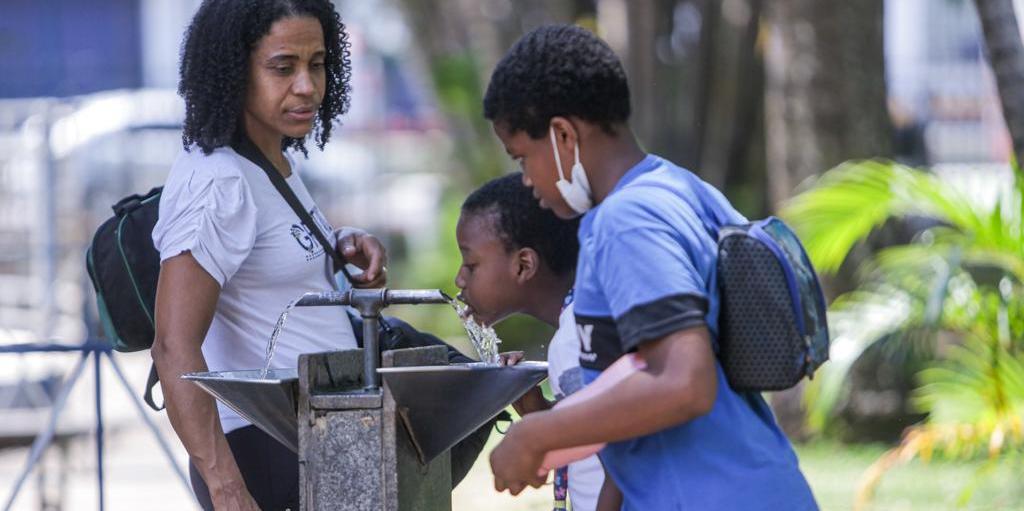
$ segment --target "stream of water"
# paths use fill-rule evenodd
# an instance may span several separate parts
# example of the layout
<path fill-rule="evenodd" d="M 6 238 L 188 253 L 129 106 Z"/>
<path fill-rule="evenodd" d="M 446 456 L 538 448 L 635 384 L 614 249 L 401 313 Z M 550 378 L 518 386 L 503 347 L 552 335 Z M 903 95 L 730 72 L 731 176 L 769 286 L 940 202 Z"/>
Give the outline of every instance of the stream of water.
<path fill-rule="evenodd" d="M 472 315 L 468 313 L 468 306 L 453 299 L 449 302 L 462 322 L 466 332 L 477 353 L 480 362 L 492 365 L 500 365 L 499 353 L 501 341 L 493 328 L 484 326 L 475 321 Z M 268 342 L 264 365 L 259 375 L 260 379 L 266 379 L 279 338 L 287 321 L 288 316 L 294 308 L 299 299 L 290 302 L 279 317 Z"/>
<path fill-rule="evenodd" d="M 260 379 L 265 379 L 269 370 L 279 337 L 290 313 L 300 299 L 295 299 L 290 302 L 278 318 L 273 331 L 268 342 L 265 359 L 264 366 L 260 373 Z"/>
<path fill-rule="evenodd" d="M 467 334 L 477 353 L 480 361 L 492 365 L 500 365 L 500 360 L 499 354 L 501 341 L 493 328 L 484 326 L 475 321 L 472 315 L 468 313 L 468 306 L 453 299 L 449 301 L 456 313 L 462 322 Z"/>

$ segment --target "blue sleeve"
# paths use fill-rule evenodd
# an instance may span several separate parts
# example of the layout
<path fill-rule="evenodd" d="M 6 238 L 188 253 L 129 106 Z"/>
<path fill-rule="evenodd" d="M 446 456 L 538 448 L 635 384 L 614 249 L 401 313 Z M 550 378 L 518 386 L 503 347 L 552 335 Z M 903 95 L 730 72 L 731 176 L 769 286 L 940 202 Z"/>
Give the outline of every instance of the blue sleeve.
<path fill-rule="evenodd" d="M 704 325 L 709 303 L 706 288 L 710 270 L 715 263 L 715 245 L 695 215 L 685 207 L 667 210 L 654 204 L 662 203 L 655 195 L 647 203 L 617 204 L 609 219 L 615 218 L 616 227 L 600 234 L 595 240 L 595 262 L 599 282 L 615 321 L 623 351 L 630 351 L 645 342 L 659 339 L 676 331 Z"/>

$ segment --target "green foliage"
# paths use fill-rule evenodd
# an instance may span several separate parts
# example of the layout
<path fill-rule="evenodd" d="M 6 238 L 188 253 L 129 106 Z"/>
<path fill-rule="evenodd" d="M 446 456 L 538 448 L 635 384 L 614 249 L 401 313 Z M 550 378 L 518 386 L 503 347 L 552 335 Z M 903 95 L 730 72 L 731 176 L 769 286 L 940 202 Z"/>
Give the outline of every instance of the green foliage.
<path fill-rule="evenodd" d="M 445 115 L 456 146 L 456 155 L 463 169 L 464 179 L 453 182 L 455 193 L 465 193 L 486 181 L 503 173 L 504 152 L 498 147 L 496 138 L 491 131 L 490 123 L 483 117 L 483 98 L 484 86 L 481 82 L 479 64 L 471 52 L 462 52 L 437 57 L 431 61 L 431 75 L 439 105 Z"/>
<path fill-rule="evenodd" d="M 1024 418 L 1024 217 L 1024 176 L 1014 167 L 1014 185 L 989 204 L 965 193 L 955 184 L 930 173 L 883 161 L 848 162 L 824 174 L 812 187 L 789 202 L 782 214 L 800 235 L 814 264 L 824 273 L 837 270 L 854 246 L 888 221 L 908 217 L 927 217 L 933 226 L 919 233 L 911 243 L 882 250 L 860 268 L 860 288 L 835 300 L 828 315 L 833 338 L 831 363 L 824 366 L 806 394 L 809 427 L 820 432 L 830 426 L 851 365 L 867 348 L 883 339 L 897 338 L 903 343 L 915 343 L 931 362 L 918 375 L 920 385 L 915 392 L 915 404 L 929 416 L 925 424 L 909 428 L 901 444 L 884 455 L 865 473 L 857 505 L 866 506 L 883 474 L 896 465 L 918 456 L 927 461 L 935 451 L 956 459 L 985 453 L 992 458 L 1020 458 L 1024 449 L 1021 425 Z M 960 339 L 949 346 L 938 343 L 940 337 Z M 969 499 L 974 484 L 966 485 L 961 501 Z"/>
<path fill-rule="evenodd" d="M 855 244 L 891 218 L 914 216 L 931 217 L 948 225 L 948 229 L 937 229 L 934 235 L 944 243 L 970 249 L 965 256 L 1004 264 L 1020 278 L 1024 276 L 1024 267 L 1021 260 L 1021 240 L 1024 234 L 1021 218 L 1021 183 L 1018 177 L 1015 193 L 998 201 L 994 209 L 988 209 L 930 173 L 909 168 L 895 163 L 878 161 L 859 161 L 845 163 L 823 175 L 812 188 L 791 200 L 784 208 L 782 214 L 800 235 L 808 249 L 808 254 L 815 266 L 825 272 L 836 271 Z"/>
<path fill-rule="evenodd" d="M 936 424 L 954 424 L 997 421 L 1006 416 L 1024 416 L 1024 356 L 998 344 L 993 345 L 978 337 L 969 337 L 965 344 L 952 347 L 944 360 L 922 371 L 919 375 L 922 384 L 916 394 L 916 403 L 923 409 L 929 411 L 929 421 Z"/>

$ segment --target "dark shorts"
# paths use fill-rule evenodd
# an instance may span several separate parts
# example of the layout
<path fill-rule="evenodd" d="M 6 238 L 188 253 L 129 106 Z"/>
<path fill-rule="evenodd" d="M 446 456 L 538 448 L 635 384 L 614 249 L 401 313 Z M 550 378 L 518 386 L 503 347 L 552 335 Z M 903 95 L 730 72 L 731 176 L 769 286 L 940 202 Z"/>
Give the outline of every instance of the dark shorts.
<path fill-rule="evenodd" d="M 299 510 L 299 480 L 298 455 L 276 440 L 254 426 L 247 426 L 228 433 L 226 437 L 249 492 L 263 511 Z M 204 510 L 210 511 L 214 510 L 208 488 L 197 470 L 190 462 L 189 469 L 193 489 Z"/>

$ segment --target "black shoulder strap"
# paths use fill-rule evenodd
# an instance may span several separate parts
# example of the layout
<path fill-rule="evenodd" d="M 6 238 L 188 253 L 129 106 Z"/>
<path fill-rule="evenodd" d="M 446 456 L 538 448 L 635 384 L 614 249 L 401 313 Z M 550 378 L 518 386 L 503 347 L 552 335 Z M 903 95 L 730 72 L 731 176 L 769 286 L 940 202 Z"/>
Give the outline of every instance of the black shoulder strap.
<path fill-rule="evenodd" d="M 146 389 L 144 393 L 144 402 L 154 410 L 159 412 L 164 409 L 165 405 L 156 405 L 153 396 L 153 389 L 159 381 L 159 377 L 154 363 L 151 363 L 151 366 L 148 378 L 147 377 Z"/>
<path fill-rule="evenodd" d="M 237 153 L 260 167 L 266 174 L 276 189 L 297 215 L 300 220 L 321 245 L 327 255 L 333 259 L 335 271 L 340 270 L 349 282 L 353 282 L 352 277 L 345 267 L 345 262 L 338 252 L 328 241 L 321 230 L 315 223 L 284 179 L 265 156 L 248 137 L 243 136 L 231 146 Z M 157 406 L 153 397 L 153 389 L 160 380 L 154 363 L 147 379 L 144 401 L 153 409 L 157 411 L 163 410 L 164 406 Z M 114 206 L 115 212 L 120 215 L 120 211 L 132 203 L 137 203 L 159 191 L 155 188 L 144 197 L 133 196 L 126 199 Z"/>
<path fill-rule="evenodd" d="M 333 259 L 335 271 L 341 271 L 349 282 L 354 282 L 345 266 L 345 262 L 333 245 L 328 242 L 320 228 L 316 224 L 309 213 L 303 206 L 283 177 L 266 157 L 247 136 L 242 135 L 231 146 L 237 153 L 260 167 L 266 174 L 276 189 L 297 215 L 300 220 L 321 245 L 327 255 Z"/>

